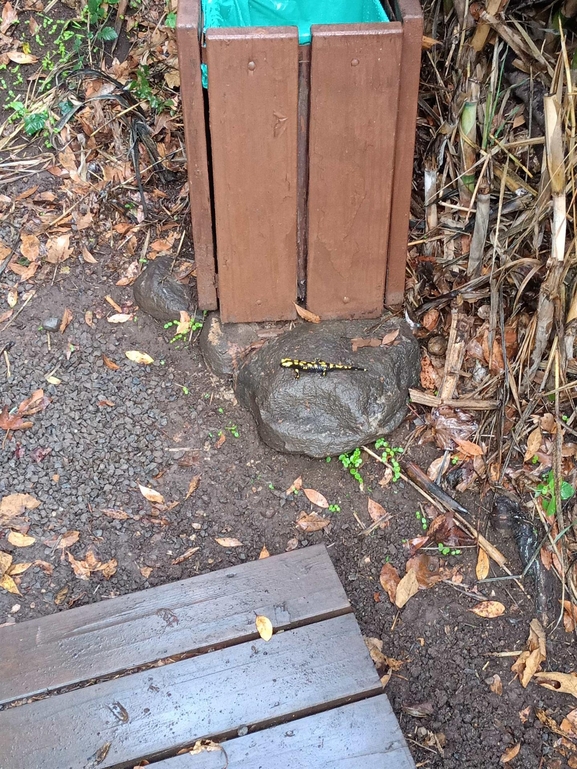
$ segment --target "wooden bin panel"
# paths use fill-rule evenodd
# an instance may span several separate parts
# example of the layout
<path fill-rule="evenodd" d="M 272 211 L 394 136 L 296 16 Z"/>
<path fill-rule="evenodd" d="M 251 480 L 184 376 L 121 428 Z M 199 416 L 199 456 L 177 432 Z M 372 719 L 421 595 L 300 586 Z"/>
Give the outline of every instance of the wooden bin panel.
<path fill-rule="evenodd" d="M 297 190 L 298 34 L 296 28 L 249 28 L 245 29 L 209 29 L 206 33 L 209 82 L 209 101 L 220 308 L 222 322 L 240 322 L 291 319 L 295 317 L 297 266 L 297 239 L 296 226 Z"/>
<path fill-rule="evenodd" d="M 176 30 L 181 81 L 181 94 L 184 119 L 192 229 L 196 265 L 198 300 L 200 308 L 208 310 L 217 309 L 217 301 L 214 246 L 208 165 L 204 97 L 201 79 L 199 30 L 200 20 L 200 0 L 187 0 L 181 4 L 178 13 Z"/>
<path fill-rule="evenodd" d="M 405 283 L 405 272 L 412 186 L 415 139 L 423 24 L 423 17 L 419 0 L 399 0 L 396 4 L 397 18 L 402 18 L 403 26 L 402 66 L 400 76 L 400 95 L 397 125 L 397 134 L 398 140 L 396 146 L 390 233 L 389 238 L 388 261 L 385 301 L 386 305 L 398 305 L 403 303 Z"/>
<path fill-rule="evenodd" d="M 394 160 L 402 41 L 402 24 L 393 22 L 384 24 L 313 26 L 312 31 L 309 157 L 309 217 L 307 307 L 324 318 L 379 317 L 383 307 Z"/>

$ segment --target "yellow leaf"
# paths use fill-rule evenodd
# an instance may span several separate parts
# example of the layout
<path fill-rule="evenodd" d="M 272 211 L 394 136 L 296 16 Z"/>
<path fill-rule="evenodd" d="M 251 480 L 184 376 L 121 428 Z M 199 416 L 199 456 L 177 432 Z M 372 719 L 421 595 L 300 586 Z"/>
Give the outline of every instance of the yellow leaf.
<path fill-rule="evenodd" d="M 18 587 L 12 578 L 12 577 L 6 574 L 0 579 L 0 587 L 9 592 L 15 594 L 21 595 L 20 591 L 19 591 Z"/>
<path fill-rule="evenodd" d="M 224 537 L 222 538 L 215 538 L 216 542 L 223 547 L 227 548 L 238 547 L 243 545 L 239 540 L 235 538 Z"/>
<path fill-rule="evenodd" d="M 18 532 L 14 531 L 10 531 L 7 538 L 9 543 L 16 547 L 27 547 L 32 545 L 36 541 L 34 537 L 27 536 Z"/>
<path fill-rule="evenodd" d="M 410 569 L 400 581 L 397 587 L 395 599 L 395 605 L 399 608 L 403 608 L 411 597 L 415 595 L 419 590 L 419 586 L 417 576 L 415 570 Z"/>
<path fill-rule="evenodd" d="M 323 495 L 317 491 L 313 489 L 303 489 L 304 494 L 311 503 L 319 507 L 324 509 L 328 509 L 329 503 Z"/>
<path fill-rule="evenodd" d="M 116 324 L 124 323 L 128 321 L 132 320 L 133 316 L 132 314 L 122 313 L 117 313 L 108 317 L 107 320 L 109 323 Z"/>
<path fill-rule="evenodd" d="M 22 562 L 24 563 L 13 564 L 8 570 L 9 576 L 16 576 L 21 574 L 28 570 L 32 566 L 32 562 Z"/>
<path fill-rule="evenodd" d="M 264 559 L 270 557 L 270 553 L 266 547 L 265 545 L 261 550 L 259 555 L 259 559 Z"/>
<path fill-rule="evenodd" d="M 542 441 L 542 435 L 540 427 L 538 425 L 529 435 L 527 441 L 527 448 L 525 453 L 524 460 L 526 462 L 530 461 L 540 449 Z"/>
<path fill-rule="evenodd" d="M 0 551 L 0 577 L 2 577 L 10 568 L 12 564 L 13 558 L 10 554 Z"/>
<path fill-rule="evenodd" d="M 502 615 L 505 611 L 505 606 L 501 603 L 497 601 L 482 601 L 470 611 L 483 618 L 494 618 Z"/>
<path fill-rule="evenodd" d="M 150 356 L 148 354 L 133 350 L 130 350 L 125 352 L 126 357 L 130 360 L 136 363 L 148 365 L 154 362 L 154 359 Z"/>
<path fill-rule="evenodd" d="M 520 741 L 513 746 L 505 751 L 505 753 L 501 756 L 500 763 L 504 764 L 509 762 L 518 755 L 521 745 Z"/>
<path fill-rule="evenodd" d="M 201 477 L 202 476 L 198 475 L 192 478 L 189 484 L 189 487 L 185 499 L 189 499 L 192 494 L 196 491 L 199 485 Z"/>
<path fill-rule="evenodd" d="M 257 630 L 259 634 L 264 641 L 268 641 L 272 638 L 273 632 L 273 626 L 271 621 L 265 616 L 261 615 L 257 615 L 255 622 Z"/>
<path fill-rule="evenodd" d="M 299 316 L 306 321 L 313 323 L 320 323 L 321 319 L 318 315 L 302 307 L 295 303 L 294 305 Z"/>
<path fill-rule="evenodd" d="M 476 576 L 478 580 L 482 580 L 486 579 L 489 573 L 490 564 L 488 556 L 484 550 L 480 546 L 478 553 L 478 557 L 476 567 Z"/>
<path fill-rule="evenodd" d="M 153 503 L 160 504 L 164 504 L 164 497 L 157 491 L 148 487 L 143 486 L 139 484 L 139 488 L 142 495 L 149 501 Z"/>
<path fill-rule="evenodd" d="M 180 319 L 177 326 L 176 333 L 178 335 L 187 335 L 190 329 L 190 315 L 185 311 L 180 311 Z"/>
<path fill-rule="evenodd" d="M 0 500 L 0 518 L 10 519 L 23 513 L 25 509 L 31 510 L 37 508 L 41 503 L 31 495 L 18 493 L 6 496 Z"/>

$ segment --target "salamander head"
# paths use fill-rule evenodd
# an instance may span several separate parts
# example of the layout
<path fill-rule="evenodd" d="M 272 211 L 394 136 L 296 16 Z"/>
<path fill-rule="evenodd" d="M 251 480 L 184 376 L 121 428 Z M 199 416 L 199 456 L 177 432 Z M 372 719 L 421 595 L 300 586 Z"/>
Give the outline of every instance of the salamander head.
<path fill-rule="evenodd" d="M 289 368 L 293 367 L 295 362 L 294 359 L 288 358 L 282 358 L 280 362 L 281 367 L 284 367 Z"/>

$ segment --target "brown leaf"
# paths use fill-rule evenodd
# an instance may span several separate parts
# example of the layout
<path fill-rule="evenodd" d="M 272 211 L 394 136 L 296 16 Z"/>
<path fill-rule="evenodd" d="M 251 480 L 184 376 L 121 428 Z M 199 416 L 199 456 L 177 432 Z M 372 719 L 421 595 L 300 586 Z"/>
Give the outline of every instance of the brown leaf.
<path fill-rule="evenodd" d="M 259 554 L 259 560 L 264 559 L 270 557 L 270 553 L 266 547 L 264 545 Z"/>
<path fill-rule="evenodd" d="M 10 531 L 7 537 L 8 542 L 15 547 L 26 547 L 30 546 L 36 542 L 35 538 L 28 536 L 16 531 Z"/>
<path fill-rule="evenodd" d="M 502 615 L 505 611 L 505 606 L 501 603 L 497 601 L 482 601 L 473 608 L 468 610 L 483 618 L 494 618 Z"/>
<path fill-rule="evenodd" d="M 95 570 L 99 572 L 103 575 L 105 579 L 109 580 L 116 572 L 118 563 L 116 559 L 113 558 L 108 561 L 104 563 L 98 565 Z"/>
<path fill-rule="evenodd" d="M 18 19 L 18 13 L 14 9 L 10 1 L 6 0 L 2 12 L 2 22 L 0 25 L 0 34 L 5 34 L 11 25 L 15 23 Z"/>
<path fill-rule="evenodd" d="M 84 319 L 86 324 L 90 327 L 94 327 L 94 315 L 92 311 L 91 310 L 87 310 L 84 314 Z"/>
<path fill-rule="evenodd" d="M 484 454 L 484 450 L 479 446 L 470 441 L 466 440 L 459 439 L 458 437 L 455 437 L 455 442 L 459 449 L 459 454 L 464 455 L 463 459 L 464 458 L 474 457 L 477 456 L 481 456 Z"/>
<path fill-rule="evenodd" d="M 148 567 L 144 566 L 145 567 L 140 567 L 140 572 L 144 579 L 148 579 L 153 570 L 152 567 Z"/>
<path fill-rule="evenodd" d="M 521 745 L 520 741 L 513 746 L 506 750 L 501 757 L 500 763 L 504 764 L 509 762 L 518 755 Z"/>
<path fill-rule="evenodd" d="M 34 64 L 38 62 L 38 57 L 28 53 L 29 54 L 19 51 L 10 51 L 5 55 L 13 62 L 20 65 L 30 64 Z"/>
<path fill-rule="evenodd" d="M 33 566 L 37 566 L 43 570 L 47 574 L 52 576 L 54 569 L 53 565 L 45 561 L 41 560 L 35 560 Z"/>
<path fill-rule="evenodd" d="M 302 487 L 302 477 L 298 477 L 291 485 L 286 491 L 286 495 L 289 495 L 299 491 Z"/>
<path fill-rule="evenodd" d="M 563 619 L 566 632 L 573 632 L 577 623 L 577 606 L 570 601 L 566 599 L 563 603 L 564 614 Z"/>
<path fill-rule="evenodd" d="M 382 339 L 370 338 L 366 339 L 361 337 L 351 338 L 352 350 L 354 353 L 359 349 L 367 347 L 380 347 Z"/>
<path fill-rule="evenodd" d="M 136 363 L 140 364 L 149 365 L 153 363 L 154 359 L 148 354 L 133 350 L 130 350 L 125 352 L 126 357 L 130 360 Z"/>
<path fill-rule="evenodd" d="M 427 311 L 423 316 L 421 322 L 424 327 L 431 333 L 436 327 L 438 323 L 440 316 L 440 312 L 434 308 Z"/>
<path fill-rule="evenodd" d="M 540 427 L 537 427 L 529 433 L 529 437 L 527 439 L 527 448 L 523 461 L 528 462 L 532 459 L 539 450 L 543 441 L 543 437 Z"/>
<path fill-rule="evenodd" d="M 566 673 L 554 672 L 539 672 L 534 675 L 535 681 L 546 688 L 563 693 L 569 694 L 577 698 L 577 672 Z"/>
<path fill-rule="evenodd" d="M 30 562 L 23 562 L 21 563 L 13 564 L 8 570 L 9 576 L 16 576 L 20 575 L 29 569 L 33 564 Z"/>
<path fill-rule="evenodd" d="M 28 416 L 42 411 L 46 409 L 50 402 L 50 399 L 44 395 L 44 391 L 42 389 L 38 389 L 33 392 L 31 396 L 23 401 L 18 408 L 18 414 L 22 416 Z"/>
<path fill-rule="evenodd" d="M 40 501 L 28 494 L 22 494 L 18 493 L 9 495 L 0 499 L 0 519 L 8 519 L 19 516 L 26 510 L 30 510 L 35 509 L 41 505 Z"/>
<path fill-rule="evenodd" d="M 373 661 L 377 668 L 386 668 L 388 664 L 387 662 L 387 658 L 382 651 L 383 645 L 383 641 L 379 638 L 363 636 L 363 639 Z"/>
<path fill-rule="evenodd" d="M 50 239 L 46 245 L 46 261 L 52 264 L 58 264 L 68 259 L 72 255 L 72 250 L 70 247 L 70 234 L 66 233 Z"/>
<path fill-rule="evenodd" d="M 404 607 L 410 598 L 416 594 L 419 589 L 419 585 L 415 571 L 411 568 L 405 575 L 398 584 L 395 599 L 395 604 L 399 609 Z"/>
<path fill-rule="evenodd" d="M 320 493 L 313 489 L 303 489 L 304 494 L 311 503 L 319 507 L 324 509 L 328 509 L 329 504 L 325 497 Z"/>
<path fill-rule="evenodd" d="M 141 271 L 141 266 L 138 260 L 134 260 L 136 261 L 131 262 L 129 266 L 124 271 L 121 278 L 116 282 L 116 286 L 127 286 L 132 284 L 136 279 L 139 275 Z"/>
<path fill-rule="evenodd" d="M 218 449 L 222 447 L 226 440 L 226 435 L 222 432 L 221 432 L 218 439 L 215 443 L 215 448 Z"/>
<path fill-rule="evenodd" d="M 438 390 L 440 377 L 437 371 L 433 365 L 429 356 L 423 352 L 421 360 L 421 366 L 420 381 L 421 385 L 424 390 Z"/>
<path fill-rule="evenodd" d="M 302 511 L 297 519 L 296 526 L 306 532 L 313 532 L 321 530 L 325 528 L 330 524 L 330 520 L 315 512 L 308 514 Z"/>
<path fill-rule="evenodd" d="M 306 321 L 313 323 L 320 323 L 321 320 L 319 316 L 312 312 L 302 307 L 295 303 L 294 303 L 297 313 L 300 317 Z"/>
<path fill-rule="evenodd" d="M 225 537 L 220 538 L 215 538 L 215 541 L 221 546 L 227 548 L 233 548 L 242 546 L 242 542 L 235 538 Z"/>
<path fill-rule="evenodd" d="M 491 678 L 487 680 L 487 684 L 489 682 L 490 690 L 494 693 L 500 696 L 502 695 L 503 687 L 501 678 L 498 674 L 494 674 Z"/>
<path fill-rule="evenodd" d="M 102 358 L 105 366 L 111 370 L 119 370 L 120 366 L 107 357 L 106 355 L 102 354 Z"/>
<path fill-rule="evenodd" d="M 82 247 L 82 257 L 84 262 L 92 264 L 97 264 L 97 261 L 86 247 Z"/>
<path fill-rule="evenodd" d="M 198 488 L 200 482 L 201 476 L 197 475 L 192 478 L 189 484 L 188 490 L 186 495 L 185 500 L 189 499 L 192 495 Z"/>
<path fill-rule="evenodd" d="M 400 576 L 396 568 L 391 563 L 385 563 L 382 568 L 380 574 L 380 584 L 387 593 L 392 604 L 395 603 L 397 588 L 400 582 Z"/>
<path fill-rule="evenodd" d="M 75 575 L 82 580 L 89 580 L 90 574 L 90 569 L 86 561 L 80 561 L 74 558 L 74 556 L 68 551 L 67 556 Z"/>
<path fill-rule="evenodd" d="M 152 503 L 159 504 L 164 504 L 164 497 L 157 491 L 151 488 L 138 484 L 141 493 L 146 499 Z"/>
<path fill-rule="evenodd" d="M 479 547 L 476 568 L 476 576 L 478 580 L 482 580 L 486 579 L 489 573 L 490 565 L 488 556 L 483 548 Z"/>
<path fill-rule="evenodd" d="M 108 517 L 115 520 L 126 520 L 131 517 L 126 512 L 122 510 L 108 509 L 103 509 L 102 512 Z"/>
<path fill-rule="evenodd" d="M 0 577 L 4 576 L 9 570 L 12 564 L 13 556 L 0 550 Z"/>
<path fill-rule="evenodd" d="M 33 426 L 32 422 L 23 420 L 19 414 L 10 415 L 9 411 L 7 406 L 4 406 L 0 413 L 0 428 L 8 431 L 12 430 L 13 431 L 21 429 L 27 429 Z"/>
<path fill-rule="evenodd" d="M 72 312 L 67 308 L 65 308 L 59 330 L 62 334 L 64 332 L 72 320 L 73 316 Z"/>
<path fill-rule="evenodd" d="M 20 235 L 20 252 L 24 258 L 31 262 L 37 261 L 40 257 L 40 242 L 36 235 Z"/>
<path fill-rule="evenodd" d="M 442 566 L 440 560 L 437 556 L 429 555 L 426 553 L 418 553 L 408 560 L 406 566 L 407 571 L 414 570 L 418 584 L 421 589 L 428 589 L 444 579 L 450 579 L 456 571 Z"/>
<path fill-rule="evenodd" d="M 191 557 L 195 553 L 201 548 L 197 545 L 196 547 L 192 547 L 188 549 L 181 555 L 176 558 L 172 561 L 172 565 L 177 565 L 185 561 Z"/>
<path fill-rule="evenodd" d="M 390 344 L 397 339 L 398 336 L 401 329 L 397 328 L 392 330 L 383 336 L 381 342 L 381 346 L 386 346 Z"/>
<path fill-rule="evenodd" d="M 368 512 L 373 522 L 375 523 L 379 522 L 379 528 L 384 529 L 389 526 L 391 515 L 378 503 L 370 498 L 368 498 Z"/>
<path fill-rule="evenodd" d="M 11 576 L 5 574 L 0 580 L 0 587 L 10 593 L 21 595 L 17 585 Z"/>
<path fill-rule="evenodd" d="M 190 323 L 191 319 L 189 313 L 185 311 L 180 311 L 180 318 L 176 330 L 176 335 L 180 335 L 184 336 L 187 335 L 190 329 Z"/>
<path fill-rule="evenodd" d="M 68 531 L 58 539 L 56 547 L 63 550 L 70 547 L 79 541 L 80 533 L 78 530 L 71 530 L 73 531 Z"/>
<path fill-rule="evenodd" d="M 257 615 L 255 619 L 255 624 L 258 632 L 260 636 L 264 641 L 268 642 L 272 638 L 273 634 L 273 627 L 272 623 L 270 619 L 263 615 Z"/>

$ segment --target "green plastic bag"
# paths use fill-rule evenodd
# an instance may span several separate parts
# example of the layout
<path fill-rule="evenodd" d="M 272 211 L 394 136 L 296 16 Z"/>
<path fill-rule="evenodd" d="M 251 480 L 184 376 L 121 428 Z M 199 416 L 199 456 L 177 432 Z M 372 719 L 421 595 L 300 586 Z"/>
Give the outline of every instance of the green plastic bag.
<path fill-rule="evenodd" d="M 387 22 L 388 18 L 379 0 L 202 0 L 205 29 L 215 27 L 288 26 L 297 26 L 299 30 L 299 43 L 308 44 L 311 40 L 311 24 L 328 24 L 370 22 Z"/>

